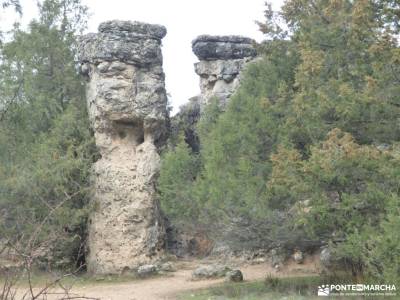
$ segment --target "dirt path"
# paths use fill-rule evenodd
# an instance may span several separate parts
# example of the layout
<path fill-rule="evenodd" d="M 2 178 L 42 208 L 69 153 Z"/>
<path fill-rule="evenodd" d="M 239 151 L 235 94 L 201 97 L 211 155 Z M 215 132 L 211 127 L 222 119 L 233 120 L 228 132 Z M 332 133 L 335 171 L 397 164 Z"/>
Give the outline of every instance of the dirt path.
<path fill-rule="evenodd" d="M 193 269 L 189 269 L 185 270 L 179 270 L 173 273 L 171 277 L 162 277 L 136 281 L 131 283 L 98 285 L 87 287 L 79 287 L 74 289 L 75 293 L 89 297 L 98 297 L 104 300 L 118 300 L 122 299 L 131 300 L 148 300 L 175 299 L 175 295 L 182 292 L 195 289 L 205 288 L 223 282 L 223 279 L 219 279 L 195 281 L 190 280 Z M 255 280 L 264 278 L 266 274 L 265 265 L 255 265 L 242 268 L 242 271 L 246 280 Z"/>
<path fill-rule="evenodd" d="M 84 287 L 78 287 L 74 288 L 74 293 L 88 297 L 96 297 L 103 300 L 167 300 L 176 299 L 176 295 L 186 291 L 210 287 L 217 284 L 222 283 L 225 279 L 219 279 L 195 281 L 191 281 L 191 275 L 193 270 L 203 262 L 188 262 L 181 265 L 179 270 L 171 274 L 171 276 L 154 278 L 144 280 L 134 281 L 129 283 L 107 284 L 100 284 Z M 269 274 L 273 274 L 280 277 L 309 275 L 315 273 L 315 265 L 312 263 L 306 263 L 302 265 L 290 264 L 278 272 L 265 263 L 254 265 L 245 265 L 240 267 L 246 281 L 260 280 L 264 278 Z"/>

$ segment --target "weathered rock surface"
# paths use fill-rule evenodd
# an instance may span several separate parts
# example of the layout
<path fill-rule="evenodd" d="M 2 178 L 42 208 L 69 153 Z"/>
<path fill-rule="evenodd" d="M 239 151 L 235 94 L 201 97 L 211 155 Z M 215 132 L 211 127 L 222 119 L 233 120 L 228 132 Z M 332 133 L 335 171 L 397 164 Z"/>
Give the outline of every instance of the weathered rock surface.
<path fill-rule="evenodd" d="M 148 277 L 154 275 L 156 275 L 158 271 L 156 266 L 151 264 L 149 265 L 143 265 L 138 268 L 137 272 L 140 277 Z"/>
<path fill-rule="evenodd" d="M 165 263 L 161 263 L 157 265 L 157 270 L 161 273 L 171 272 L 175 272 L 176 270 L 176 269 L 172 263 L 170 262 L 163 262 Z"/>
<path fill-rule="evenodd" d="M 166 229 L 167 233 L 166 246 L 167 251 L 172 254 L 179 258 L 190 257 L 204 257 L 208 256 L 211 252 L 213 247 L 213 242 L 204 231 L 198 232 L 194 232 L 190 230 L 179 229 L 169 224 Z"/>
<path fill-rule="evenodd" d="M 302 251 L 299 250 L 295 250 L 294 254 L 293 252 L 293 257 L 294 261 L 298 264 L 302 264 L 304 260 L 304 256 Z"/>
<path fill-rule="evenodd" d="M 252 57 L 256 56 L 256 51 L 252 45 L 254 41 L 250 38 L 239 36 L 219 36 L 201 35 L 192 41 L 192 45 L 193 51 L 197 57 L 201 60 L 226 60 L 239 59 L 247 57 Z"/>
<path fill-rule="evenodd" d="M 155 179 L 159 170 L 160 159 L 157 148 L 165 141 L 166 134 L 167 110 L 167 102 L 162 65 L 161 40 L 166 35 L 166 29 L 162 26 L 136 22 L 110 21 L 100 24 L 98 34 L 88 34 L 80 39 L 79 56 L 81 63 L 81 72 L 88 77 L 87 92 L 88 110 L 96 141 L 101 157 L 93 166 L 93 194 L 92 198 L 93 208 L 89 223 L 89 233 L 87 262 L 89 271 L 96 274 L 117 274 L 155 261 L 162 255 L 165 230 L 161 220 L 158 205 L 155 199 Z"/>
<path fill-rule="evenodd" d="M 320 254 L 320 259 L 322 266 L 329 269 L 333 264 L 334 263 L 333 260 L 331 251 L 328 247 L 324 247 L 326 248 L 323 248 Z"/>
<path fill-rule="evenodd" d="M 151 276 L 158 275 L 166 274 L 171 272 L 175 272 L 176 270 L 174 266 L 171 262 L 166 262 L 162 263 L 160 262 L 156 264 L 148 264 L 140 266 L 137 269 L 137 274 L 138 276 L 143 278 Z"/>
<path fill-rule="evenodd" d="M 241 271 L 237 269 L 236 270 L 228 271 L 226 274 L 226 279 L 231 282 L 242 282 L 243 280 L 243 275 Z"/>
<path fill-rule="evenodd" d="M 176 115 L 171 118 L 171 129 L 169 141 L 173 145 L 177 144 L 182 133 L 184 134 L 185 141 L 191 148 L 196 153 L 200 151 L 199 138 L 197 132 L 197 123 L 200 118 L 200 100 L 198 96 L 196 96 L 189 99 L 188 103 L 181 106 L 179 111 Z"/>
<path fill-rule="evenodd" d="M 202 35 L 193 40 L 192 45 L 193 51 L 200 61 L 195 64 L 195 71 L 200 77 L 201 101 L 203 106 L 208 103 L 213 97 L 217 98 L 223 108 L 229 98 L 237 88 L 240 80 L 240 73 L 247 63 L 253 59 L 256 55 L 256 51 L 253 46 L 254 41 L 248 38 L 239 36 L 216 36 Z"/>
<path fill-rule="evenodd" d="M 334 272 L 339 274 L 343 272 L 347 272 L 351 271 L 347 262 L 346 259 L 341 256 L 338 256 L 335 250 L 336 249 L 329 246 L 323 246 L 321 249 L 320 256 L 319 254 L 320 261 L 322 268 L 322 273 L 330 273 Z"/>
<path fill-rule="evenodd" d="M 271 266 L 275 268 L 276 269 L 280 269 L 283 265 L 287 259 L 287 253 L 282 249 L 272 249 L 270 253 L 270 258 Z"/>
<path fill-rule="evenodd" d="M 296 250 L 293 254 L 293 258 L 296 263 L 301 264 L 303 263 L 304 259 L 303 251 L 302 253 L 300 250 Z"/>
<path fill-rule="evenodd" d="M 100 33 L 92 33 L 83 37 L 80 44 L 80 60 L 83 62 L 100 63 L 104 61 L 112 62 L 113 61 L 119 61 L 134 65 L 144 66 L 153 65 L 162 65 L 162 57 L 160 45 L 160 41 L 166 34 L 166 30 L 163 26 L 148 24 L 139 22 L 119 21 L 115 20 L 106 22 L 100 24 L 98 29 Z"/>
<path fill-rule="evenodd" d="M 212 265 L 201 266 L 195 269 L 192 274 L 192 279 L 195 280 L 205 279 L 223 277 L 231 270 L 230 268 L 224 265 L 216 264 Z"/>

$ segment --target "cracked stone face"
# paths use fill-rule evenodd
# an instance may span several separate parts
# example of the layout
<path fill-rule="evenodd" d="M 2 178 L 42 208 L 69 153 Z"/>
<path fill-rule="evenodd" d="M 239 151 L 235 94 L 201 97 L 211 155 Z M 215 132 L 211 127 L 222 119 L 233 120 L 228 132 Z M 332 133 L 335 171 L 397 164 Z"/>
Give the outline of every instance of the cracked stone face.
<path fill-rule="evenodd" d="M 217 36 L 201 35 L 192 41 L 192 47 L 194 54 L 198 57 L 199 62 L 195 64 L 195 71 L 200 77 L 200 85 L 201 93 L 200 98 L 201 106 L 208 104 L 211 99 L 216 97 L 223 109 L 226 105 L 227 101 L 237 88 L 240 81 L 240 73 L 248 62 L 254 59 L 256 52 L 253 45 L 254 41 L 248 38 L 239 36 Z"/>
<path fill-rule="evenodd" d="M 159 171 L 160 161 L 158 148 L 165 140 L 168 114 L 167 109 L 167 102 L 162 65 L 161 40 L 166 34 L 166 29 L 162 26 L 136 22 L 110 21 L 99 25 L 99 33 L 82 36 L 79 45 L 79 57 L 81 64 L 81 71 L 87 78 L 87 101 L 89 116 L 101 158 L 93 165 L 92 188 L 92 198 L 93 210 L 90 217 L 87 263 L 89 272 L 100 274 L 119 274 L 136 268 L 140 265 L 158 260 L 163 253 L 163 246 L 165 231 L 161 220 L 158 203 L 155 198 L 155 180 Z"/>

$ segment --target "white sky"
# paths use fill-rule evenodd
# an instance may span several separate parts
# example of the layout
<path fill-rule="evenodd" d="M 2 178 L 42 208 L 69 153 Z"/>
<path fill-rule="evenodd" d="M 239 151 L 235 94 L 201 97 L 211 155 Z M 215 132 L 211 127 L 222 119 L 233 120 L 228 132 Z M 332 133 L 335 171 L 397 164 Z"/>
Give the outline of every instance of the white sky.
<path fill-rule="evenodd" d="M 174 108 L 174 112 L 191 97 L 199 94 L 199 80 L 194 71 L 193 65 L 197 60 L 191 50 L 191 41 L 200 34 L 222 35 L 235 34 L 247 36 L 261 41 L 263 37 L 255 23 L 256 20 L 263 21 L 264 4 L 265 0 L 82 0 L 90 9 L 89 32 L 97 32 L 98 24 L 104 21 L 115 19 L 138 21 L 165 25 L 167 29 L 167 35 L 163 41 L 164 71 L 166 75 L 166 87 L 170 97 L 170 101 Z M 23 8 L 23 19 L 21 23 L 25 23 L 37 15 L 36 0 L 20 0 Z M 1 16 L 2 25 L 9 22 L 12 15 L 11 9 Z M 278 9 L 284 0 L 270 0 L 276 10 Z"/>

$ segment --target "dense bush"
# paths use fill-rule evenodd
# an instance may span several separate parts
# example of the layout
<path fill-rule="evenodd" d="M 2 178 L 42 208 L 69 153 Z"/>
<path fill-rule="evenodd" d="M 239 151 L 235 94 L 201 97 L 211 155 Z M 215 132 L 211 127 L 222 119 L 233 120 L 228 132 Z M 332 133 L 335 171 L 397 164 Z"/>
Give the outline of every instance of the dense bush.
<path fill-rule="evenodd" d="M 200 165 L 198 155 L 191 153 L 191 150 L 187 144 L 182 139 L 176 146 L 174 149 L 164 155 L 163 160 L 162 168 L 158 185 L 161 202 L 161 207 L 171 220 L 178 223 L 182 221 L 187 222 L 200 210 L 192 192 L 193 188 L 193 183 L 198 173 Z"/>
<path fill-rule="evenodd" d="M 89 171 L 95 156 L 95 149 L 89 127 L 84 96 L 84 86 L 76 71 L 74 60 L 75 37 L 85 26 L 86 8 L 75 0 L 45 0 L 40 5 L 40 18 L 30 23 L 26 31 L 16 26 L 9 41 L 3 44 L 1 50 L 0 73 L 1 96 L 0 101 L 0 209 L 1 213 L 0 234 L 3 240 L 8 240 L 30 255 L 34 252 L 41 257 L 41 264 L 62 267 L 74 265 L 78 259 L 82 262 L 84 255 L 83 247 L 86 234 Z"/>
<path fill-rule="evenodd" d="M 266 11 L 267 22 L 260 25 L 268 40 L 259 46 L 262 58 L 249 65 L 243 76 L 242 84 L 230 101 L 225 112 L 215 115 L 205 112 L 198 126 L 200 141 L 200 154 L 193 154 L 182 144 L 165 155 L 160 181 L 160 190 L 164 191 L 162 201 L 167 212 L 175 218 L 209 225 L 216 239 L 223 239 L 243 248 L 277 244 L 289 247 L 328 244 L 336 255 L 355 273 L 371 274 L 386 280 L 399 278 L 398 217 L 400 204 L 398 143 L 400 138 L 399 117 L 400 113 L 399 72 L 398 24 L 399 4 L 392 1 L 312 1 L 288 0 L 278 15 L 270 10 Z M 165 186 L 166 174 L 191 174 L 181 177 L 186 197 L 180 193 L 179 206 L 174 205 L 176 192 L 173 185 Z M 181 162 L 180 157 L 183 153 L 184 161 L 196 161 L 195 172 L 190 164 Z M 175 208 L 187 213 L 174 213 Z"/>

